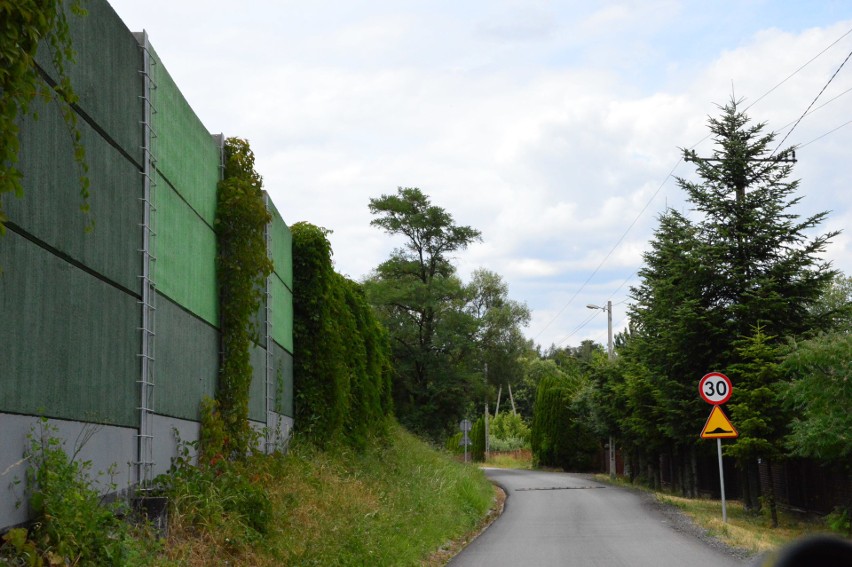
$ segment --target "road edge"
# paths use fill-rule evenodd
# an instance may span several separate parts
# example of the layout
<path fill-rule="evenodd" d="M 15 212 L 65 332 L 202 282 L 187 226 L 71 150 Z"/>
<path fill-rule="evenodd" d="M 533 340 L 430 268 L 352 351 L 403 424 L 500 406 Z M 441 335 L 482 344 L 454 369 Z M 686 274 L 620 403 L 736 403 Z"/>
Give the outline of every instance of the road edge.
<path fill-rule="evenodd" d="M 494 489 L 495 495 L 493 505 L 475 528 L 460 538 L 447 542 L 421 562 L 421 567 L 443 567 L 449 564 L 455 556 L 462 551 L 483 533 L 503 514 L 508 497 L 508 493 L 503 486 L 493 480 L 489 479 Z"/>

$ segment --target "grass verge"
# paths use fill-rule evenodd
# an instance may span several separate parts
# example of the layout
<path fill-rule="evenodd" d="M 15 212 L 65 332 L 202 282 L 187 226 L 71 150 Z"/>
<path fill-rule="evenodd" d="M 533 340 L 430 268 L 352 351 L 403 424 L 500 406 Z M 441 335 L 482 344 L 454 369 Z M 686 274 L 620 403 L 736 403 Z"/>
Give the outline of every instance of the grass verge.
<path fill-rule="evenodd" d="M 803 536 L 827 531 L 822 522 L 810 520 L 779 510 L 779 527 L 773 529 L 767 510 L 757 513 L 745 511 L 741 501 L 726 501 L 727 523 L 723 522 L 721 504 L 720 500 L 698 499 L 689 499 L 660 493 L 655 496 L 663 503 L 673 505 L 681 510 L 712 536 L 729 545 L 755 554 L 776 549 Z"/>
<path fill-rule="evenodd" d="M 172 525 L 163 558 L 163 564 L 198 565 L 248 564 L 253 565 L 437 565 L 434 552 L 476 529 L 494 502 L 494 489 L 477 467 L 456 462 L 451 457 L 437 452 L 398 426 L 393 426 L 387 438 L 362 452 L 341 448 L 326 452 L 296 441 L 287 456 L 257 458 L 250 463 L 249 481 L 264 489 L 271 503 L 271 518 L 262 538 L 241 537 L 239 525 L 209 525 L 193 516 L 193 510 L 177 507 L 172 514 Z"/>
<path fill-rule="evenodd" d="M 499 468 L 528 470 L 532 470 L 532 452 L 528 449 L 520 449 L 520 450 L 505 452 L 492 452 L 484 464 L 484 466 Z"/>
<path fill-rule="evenodd" d="M 722 517 L 721 501 L 716 499 L 691 499 L 660 492 L 656 492 L 634 485 L 622 479 L 611 480 L 607 475 L 596 475 L 597 480 L 633 488 L 639 488 L 652 492 L 659 502 L 676 507 L 710 535 L 727 545 L 744 551 L 750 555 L 757 554 L 777 549 L 804 536 L 819 533 L 827 533 L 828 529 L 823 521 L 805 518 L 800 515 L 789 513 L 779 509 L 779 527 L 772 529 L 768 508 L 758 513 L 746 511 L 741 501 L 731 500 L 726 501 L 727 523 L 723 522 Z"/>

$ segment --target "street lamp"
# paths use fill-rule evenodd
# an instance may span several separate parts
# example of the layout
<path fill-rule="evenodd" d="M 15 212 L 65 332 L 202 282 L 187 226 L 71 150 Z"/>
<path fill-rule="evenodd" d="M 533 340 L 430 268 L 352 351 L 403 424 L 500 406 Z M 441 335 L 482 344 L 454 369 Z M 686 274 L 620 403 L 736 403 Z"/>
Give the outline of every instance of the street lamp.
<path fill-rule="evenodd" d="M 591 304 L 587 304 L 586 308 L 593 309 L 597 309 L 602 310 L 607 312 L 608 330 L 608 334 L 607 351 L 608 357 L 611 361 L 613 357 L 612 330 L 612 307 L 611 300 L 607 300 L 607 306 L 603 307 Z"/>
<path fill-rule="evenodd" d="M 587 308 L 603 310 L 607 312 L 608 331 L 607 352 L 609 361 L 613 359 L 612 328 L 612 307 L 611 300 L 608 300 L 606 307 L 603 307 L 591 304 L 587 304 Z M 615 478 L 615 449 L 612 435 L 609 436 L 609 474 L 611 478 Z"/>

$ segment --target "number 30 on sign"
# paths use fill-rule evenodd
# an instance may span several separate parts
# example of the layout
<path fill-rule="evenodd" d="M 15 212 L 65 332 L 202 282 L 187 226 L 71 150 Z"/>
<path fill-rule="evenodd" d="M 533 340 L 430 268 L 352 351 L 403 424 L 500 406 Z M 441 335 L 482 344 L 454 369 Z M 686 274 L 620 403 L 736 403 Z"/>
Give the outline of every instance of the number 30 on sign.
<path fill-rule="evenodd" d="M 720 405 L 726 403 L 731 396 L 732 390 L 732 385 L 730 379 L 723 374 L 717 372 L 713 372 L 705 375 L 699 382 L 699 392 L 701 396 L 708 404 L 715 405 Z"/>

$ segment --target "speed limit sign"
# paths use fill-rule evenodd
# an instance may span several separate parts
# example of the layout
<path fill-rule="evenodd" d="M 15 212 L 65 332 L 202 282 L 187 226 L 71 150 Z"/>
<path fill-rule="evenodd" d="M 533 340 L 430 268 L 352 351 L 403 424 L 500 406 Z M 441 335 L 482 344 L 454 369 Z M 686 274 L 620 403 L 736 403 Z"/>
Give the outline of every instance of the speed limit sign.
<path fill-rule="evenodd" d="M 717 372 L 713 372 L 705 375 L 699 382 L 699 392 L 701 396 L 708 404 L 715 405 L 720 405 L 726 403 L 731 396 L 732 390 L 732 385 L 730 379 L 723 374 Z"/>

